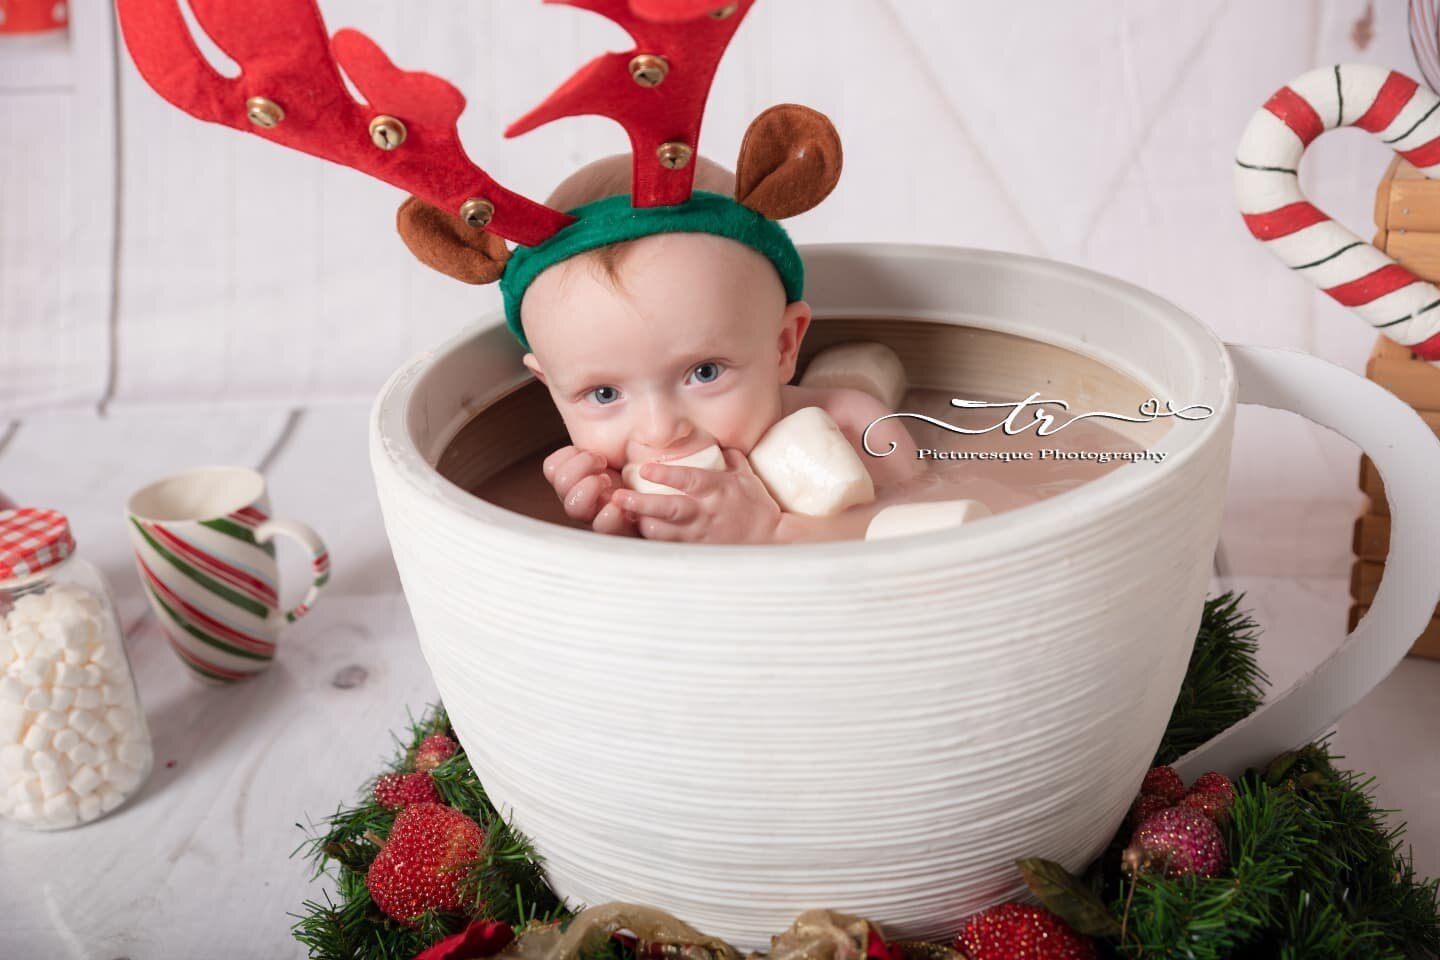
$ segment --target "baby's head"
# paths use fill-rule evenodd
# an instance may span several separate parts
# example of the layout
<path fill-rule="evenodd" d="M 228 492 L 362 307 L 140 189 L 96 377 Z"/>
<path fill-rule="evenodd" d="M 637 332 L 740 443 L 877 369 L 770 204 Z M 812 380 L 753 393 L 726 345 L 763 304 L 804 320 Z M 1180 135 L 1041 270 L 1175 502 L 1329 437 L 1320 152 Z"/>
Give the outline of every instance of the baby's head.
<path fill-rule="evenodd" d="M 771 259 L 744 243 L 711 233 L 657 233 L 587 251 L 543 269 L 524 293 L 520 318 L 530 349 L 523 362 L 547 387 L 575 446 L 604 456 L 615 470 L 627 463 L 681 457 L 713 444 L 747 453 L 781 415 L 781 387 L 793 377 L 800 345 L 812 317 L 804 301 L 788 302 L 784 283 Z M 563 210 L 629 191 L 632 159 L 621 154 L 588 165 L 562 183 L 546 202 Z M 721 166 L 697 157 L 695 189 L 732 197 L 735 177 Z"/>

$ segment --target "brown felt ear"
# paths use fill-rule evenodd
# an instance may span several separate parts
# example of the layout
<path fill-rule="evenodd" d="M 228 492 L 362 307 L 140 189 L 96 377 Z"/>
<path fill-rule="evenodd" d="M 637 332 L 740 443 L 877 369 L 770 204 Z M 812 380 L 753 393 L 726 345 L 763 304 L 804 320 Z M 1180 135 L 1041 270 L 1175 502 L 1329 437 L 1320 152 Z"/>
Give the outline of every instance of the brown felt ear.
<path fill-rule="evenodd" d="M 792 217 L 815 207 L 832 191 L 838 180 L 842 164 L 841 144 L 837 131 L 826 116 L 810 108 L 795 104 L 780 104 L 767 109 L 750 124 L 742 142 L 736 168 L 736 201 L 773 220 Z"/>
<path fill-rule="evenodd" d="M 397 211 L 397 229 L 408 248 L 423 263 L 449 276 L 470 284 L 488 284 L 500 279 L 511 254 L 502 237 L 468 225 L 457 216 L 447 213 L 411 195 Z"/>

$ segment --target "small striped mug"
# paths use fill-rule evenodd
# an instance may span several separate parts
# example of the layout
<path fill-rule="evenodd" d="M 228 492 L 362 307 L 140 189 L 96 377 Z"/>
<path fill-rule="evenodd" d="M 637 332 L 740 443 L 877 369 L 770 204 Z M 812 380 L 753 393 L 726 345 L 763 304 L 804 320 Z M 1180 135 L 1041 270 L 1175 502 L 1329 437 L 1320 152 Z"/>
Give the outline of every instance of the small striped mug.
<path fill-rule="evenodd" d="M 194 469 L 161 479 L 136 492 L 127 503 L 127 523 L 142 584 L 171 647 L 196 676 L 210 683 L 225 684 L 247 679 L 272 664 L 280 626 L 305 616 L 329 578 L 329 557 L 322 539 L 308 526 L 291 520 L 272 520 L 264 478 L 249 468 L 221 466 Z M 276 534 L 293 538 L 310 551 L 314 578 L 302 603 L 286 612 L 280 609 L 275 547 L 270 541 Z"/>

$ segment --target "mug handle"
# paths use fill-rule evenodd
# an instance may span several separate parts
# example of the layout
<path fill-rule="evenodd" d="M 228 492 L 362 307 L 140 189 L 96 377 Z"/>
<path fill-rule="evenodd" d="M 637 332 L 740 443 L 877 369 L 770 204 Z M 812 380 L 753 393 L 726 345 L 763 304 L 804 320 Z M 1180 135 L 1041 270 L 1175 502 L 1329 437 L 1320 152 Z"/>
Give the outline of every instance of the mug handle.
<path fill-rule="evenodd" d="M 1238 380 L 1238 402 L 1292 411 L 1343 435 L 1361 447 L 1381 474 L 1394 522 L 1382 580 L 1368 613 L 1332 654 L 1280 697 L 1179 759 L 1174 765 L 1186 782 L 1211 769 L 1234 776 L 1315 739 L 1376 686 L 1399 664 L 1440 603 L 1440 565 L 1432 560 L 1440 540 L 1440 510 L 1432 493 L 1436 477 L 1440 477 L 1440 441 L 1414 410 L 1380 386 L 1328 362 L 1296 351 L 1227 343 Z"/>
<path fill-rule="evenodd" d="M 287 623 L 292 623 L 302 618 L 311 610 L 321 590 L 329 581 L 330 569 L 328 551 L 321 537 L 309 526 L 296 521 L 272 519 L 264 522 L 255 528 L 253 536 L 258 544 L 268 543 L 276 535 L 292 538 L 310 551 L 313 573 L 313 580 L 302 602 L 287 612 L 285 618 Z"/>

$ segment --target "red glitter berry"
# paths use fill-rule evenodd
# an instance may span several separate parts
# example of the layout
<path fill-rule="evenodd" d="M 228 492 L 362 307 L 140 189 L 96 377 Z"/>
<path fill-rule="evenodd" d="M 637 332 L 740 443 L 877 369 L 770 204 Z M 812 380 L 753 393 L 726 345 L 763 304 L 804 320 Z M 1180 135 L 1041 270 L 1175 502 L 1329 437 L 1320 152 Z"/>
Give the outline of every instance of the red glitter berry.
<path fill-rule="evenodd" d="M 969 919 L 956 940 L 955 947 L 969 960 L 1096 960 L 1098 953 L 1093 941 L 1077 933 L 1054 914 L 1040 907 L 1014 902 L 1007 902 L 980 912 Z"/>
<path fill-rule="evenodd" d="M 1192 807 L 1178 806 L 1162 810 L 1147 818 L 1136 830 L 1121 859 L 1129 872 L 1162 872 L 1171 879 L 1187 876 L 1212 877 L 1224 871 L 1228 865 L 1226 847 L 1218 827 L 1209 817 Z"/>
<path fill-rule="evenodd" d="M 456 912 L 463 907 L 463 881 L 466 865 L 478 858 L 485 835 L 474 821 L 453 808 L 437 803 L 417 803 L 406 807 L 397 815 L 388 840 L 369 867 L 366 884 L 377 907 L 388 915 L 403 922 L 409 922 L 429 910 Z"/>
<path fill-rule="evenodd" d="M 1189 793 L 1214 792 L 1233 797 L 1235 793 L 1234 783 L 1227 777 L 1217 772 L 1212 771 L 1203 774 L 1194 781 L 1189 789 Z"/>
<path fill-rule="evenodd" d="M 1184 782 L 1173 768 L 1166 766 L 1152 767 L 1145 775 L 1140 790 L 1141 795 L 1154 795 L 1163 797 L 1173 804 L 1178 803 L 1186 793 Z"/>
<path fill-rule="evenodd" d="M 440 802 L 441 798 L 429 773 L 392 773 L 381 776 L 377 781 L 374 788 L 374 797 L 377 803 L 389 810 L 397 810 L 414 803 L 427 802 Z"/>
<path fill-rule="evenodd" d="M 1127 822 L 1132 829 L 1142 823 L 1152 815 L 1160 810 L 1165 809 L 1173 805 L 1167 798 L 1152 794 L 1142 794 L 1135 799 L 1130 809 Z"/>
<path fill-rule="evenodd" d="M 458 745 L 455 740 L 442 733 L 436 733 L 425 738 L 418 747 L 415 760 L 415 769 L 420 772 L 428 772 L 437 767 L 455 753 L 458 749 Z"/>

